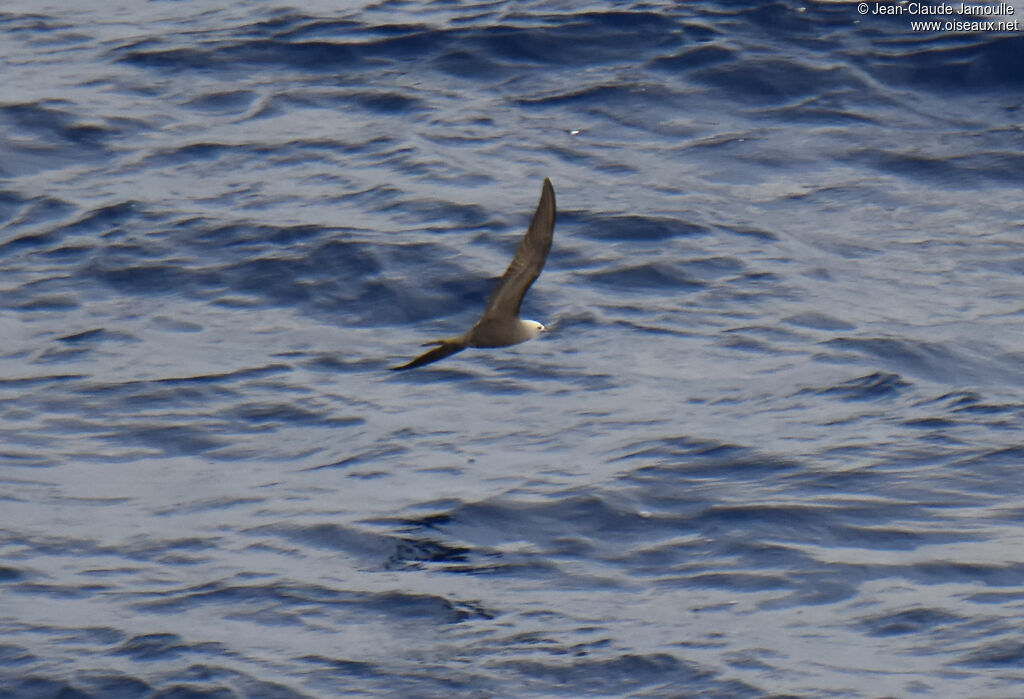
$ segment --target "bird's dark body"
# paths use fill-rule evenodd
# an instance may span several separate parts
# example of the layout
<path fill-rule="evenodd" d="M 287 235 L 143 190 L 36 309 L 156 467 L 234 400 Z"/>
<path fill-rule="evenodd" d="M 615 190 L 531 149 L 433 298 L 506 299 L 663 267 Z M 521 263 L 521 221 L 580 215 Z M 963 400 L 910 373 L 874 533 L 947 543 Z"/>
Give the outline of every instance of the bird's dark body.
<path fill-rule="evenodd" d="M 545 178 L 539 203 L 528 229 L 524 235 L 511 262 L 492 292 L 480 319 L 469 331 L 458 336 L 427 343 L 438 346 L 407 363 L 392 369 L 397 370 L 411 369 L 438 361 L 469 347 L 484 348 L 502 347 L 520 343 L 532 338 L 544 330 L 544 326 L 534 321 L 520 320 L 518 316 L 523 297 L 541 272 L 551 247 L 556 209 L 554 190 L 550 180 Z"/>

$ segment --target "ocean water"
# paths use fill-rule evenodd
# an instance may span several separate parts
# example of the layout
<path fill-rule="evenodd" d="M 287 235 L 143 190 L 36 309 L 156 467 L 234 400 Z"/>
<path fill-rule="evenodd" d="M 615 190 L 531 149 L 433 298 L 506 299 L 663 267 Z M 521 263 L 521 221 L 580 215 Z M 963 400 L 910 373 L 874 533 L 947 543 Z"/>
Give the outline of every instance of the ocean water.
<path fill-rule="evenodd" d="M 914 31 L 907 16 L 859 15 L 854 3 L 746 2 L 187 2 L 6 0 L 0 17 L 0 697 L 1020 697 L 1024 658 L 1024 37 L 1019 31 Z M 553 251 L 522 312 L 552 329 L 543 339 L 501 350 L 470 350 L 415 372 L 389 372 L 431 339 L 461 332 L 475 320 L 530 218 L 544 177 L 553 179 L 559 206 Z"/>

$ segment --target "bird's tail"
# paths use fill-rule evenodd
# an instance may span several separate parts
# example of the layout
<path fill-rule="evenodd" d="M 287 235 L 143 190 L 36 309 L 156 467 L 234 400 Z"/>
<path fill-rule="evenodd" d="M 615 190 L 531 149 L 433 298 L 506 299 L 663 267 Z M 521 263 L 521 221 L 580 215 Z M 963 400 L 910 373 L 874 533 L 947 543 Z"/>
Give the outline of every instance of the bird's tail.
<path fill-rule="evenodd" d="M 437 345 L 435 348 L 423 354 L 409 362 L 401 366 L 391 367 L 395 371 L 412 369 L 441 360 L 466 348 L 466 344 L 459 338 L 451 338 L 453 339 L 440 340 L 426 343 L 422 346 L 430 346 Z"/>

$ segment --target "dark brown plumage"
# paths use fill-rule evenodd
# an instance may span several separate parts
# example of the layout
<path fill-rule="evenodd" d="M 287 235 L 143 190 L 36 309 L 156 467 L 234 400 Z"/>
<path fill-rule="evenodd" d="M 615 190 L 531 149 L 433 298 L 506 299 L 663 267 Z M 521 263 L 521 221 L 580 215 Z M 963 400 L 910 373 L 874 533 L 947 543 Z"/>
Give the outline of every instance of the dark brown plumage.
<path fill-rule="evenodd" d="M 471 329 L 458 336 L 439 340 L 425 344 L 438 346 L 407 363 L 392 369 L 397 370 L 411 369 L 441 360 L 468 347 L 501 347 L 519 343 L 535 337 L 545 329 L 543 325 L 535 321 L 519 319 L 518 314 L 524 296 L 541 272 L 551 247 L 556 213 L 555 195 L 551 181 L 545 178 L 540 199 L 530 224 L 510 264 L 490 295 L 481 317 Z"/>

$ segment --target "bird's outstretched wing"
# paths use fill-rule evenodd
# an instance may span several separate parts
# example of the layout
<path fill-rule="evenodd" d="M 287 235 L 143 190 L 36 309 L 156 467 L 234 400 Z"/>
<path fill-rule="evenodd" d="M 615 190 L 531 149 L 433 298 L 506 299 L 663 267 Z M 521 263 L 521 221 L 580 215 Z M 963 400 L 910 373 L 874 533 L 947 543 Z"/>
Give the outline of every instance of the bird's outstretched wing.
<path fill-rule="evenodd" d="M 395 371 L 411 369 L 438 361 L 465 349 L 465 343 L 446 341 L 439 341 L 426 344 L 431 345 L 435 344 L 440 345 L 405 364 L 391 368 Z"/>
<path fill-rule="evenodd" d="M 524 295 L 541 272 L 551 247 L 556 208 L 554 190 L 549 178 L 545 178 L 539 203 L 530 225 L 521 242 L 512 261 L 492 292 L 481 317 L 481 321 L 502 318 L 517 318 Z"/>

